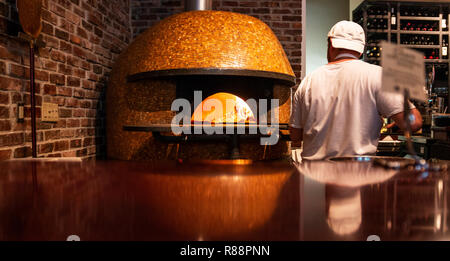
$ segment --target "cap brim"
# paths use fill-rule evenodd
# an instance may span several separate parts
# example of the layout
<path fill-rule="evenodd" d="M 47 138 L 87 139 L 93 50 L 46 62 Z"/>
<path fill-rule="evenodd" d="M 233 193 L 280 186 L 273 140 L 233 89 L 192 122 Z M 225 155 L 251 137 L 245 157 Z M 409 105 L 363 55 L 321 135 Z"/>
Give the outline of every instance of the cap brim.
<path fill-rule="evenodd" d="M 332 38 L 331 40 L 333 48 L 340 48 L 352 50 L 357 52 L 361 54 L 364 52 L 364 44 L 360 43 L 356 43 L 356 42 L 343 39 Z"/>

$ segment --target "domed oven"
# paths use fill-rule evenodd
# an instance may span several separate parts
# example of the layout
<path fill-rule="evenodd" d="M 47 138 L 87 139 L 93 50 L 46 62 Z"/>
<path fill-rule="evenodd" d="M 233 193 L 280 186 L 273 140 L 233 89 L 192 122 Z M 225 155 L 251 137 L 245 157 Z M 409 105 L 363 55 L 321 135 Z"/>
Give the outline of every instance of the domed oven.
<path fill-rule="evenodd" d="M 254 17 L 231 12 L 204 10 L 196 10 L 173 15 L 161 21 L 137 37 L 121 55 L 112 70 L 106 96 L 107 128 L 107 152 L 109 158 L 130 160 L 179 158 L 216 159 L 237 158 L 258 159 L 272 159 L 281 158 L 289 152 L 288 142 L 285 138 L 290 112 L 291 86 L 295 85 L 295 76 L 284 51 L 276 36 L 266 24 Z M 242 124 L 247 132 L 250 126 L 260 127 L 263 120 L 276 119 L 279 138 L 275 145 L 267 146 L 261 145 L 260 135 L 252 135 L 248 132 L 231 135 L 227 132 L 222 134 L 208 134 L 206 129 L 200 132 L 194 132 L 189 135 L 172 133 L 174 117 L 180 112 L 174 110 L 173 104 L 178 98 L 189 103 L 193 128 L 205 120 L 214 125 L 232 122 L 236 126 Z M 206 97 L 216 100 L 232 100 L 232 110 L 226 109 L 219 113 L 204 113 Z M 271 99 L 278 100 L 278 106 L 271 106 Z M 268 103 L 266 112 L 261 110 L 263 103 Z M 256 103 L 246 106 L 245 102 L 251 99 Z M 195 114 L 202 107 L 204 112 Z"/>

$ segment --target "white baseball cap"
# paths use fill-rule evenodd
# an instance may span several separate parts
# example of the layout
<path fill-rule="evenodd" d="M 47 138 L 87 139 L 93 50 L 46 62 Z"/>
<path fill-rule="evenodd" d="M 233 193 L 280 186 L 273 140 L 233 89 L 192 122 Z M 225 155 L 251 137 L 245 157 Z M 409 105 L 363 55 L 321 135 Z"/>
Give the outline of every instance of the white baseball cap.
<path fill-rule="evenodd" d="M 363 28 L 358 24 L 354 22 L 344 20 L 337 23 L 332 27 L 327 36 L 331 39 L 332 46 L 335 48 L 340 48 L 347 49 L 355 51 L 359 53 L 363 53 L 365 44 L 365 34 Z"/>

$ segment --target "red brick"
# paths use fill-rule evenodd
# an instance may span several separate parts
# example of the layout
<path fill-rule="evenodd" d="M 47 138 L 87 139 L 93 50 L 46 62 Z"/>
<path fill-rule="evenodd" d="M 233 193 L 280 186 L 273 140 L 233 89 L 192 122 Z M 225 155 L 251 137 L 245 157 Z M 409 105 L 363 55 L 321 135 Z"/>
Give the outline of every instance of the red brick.
<path fill-rule="evenodd" d="M 67 127 L 70 128 L 80 127 L 80 121 L 77 119 L 68 119 L 67 122 Z"/>
<path fill-rule="evenodd" d="M 64 53 L 54 50 L 50 53 L 51 58 L 55 61 L 62 62 L 64 62 L 62 63 L 66 62 L 66 55 Z"/>
<path fill-rule="evenodd" d="M 81 83 L 80 79 L 75 77 L 69 76 L 67 78 L 67 86 L 74 87 L 80 87 Z"/>
<path fill-rule="evenodd" d="M 86 77 L 86 71 L 82 69 L 76 68 L 73 73 L 74 76 L 82 79 Z"/>
<path fill-rule="evenodd" d="M 11 158 L 11 156 L 12 150 L 10 149 L 6 149 L 8 150 L 0 150 L 0 160 L 7 160 Z"/>
<path fill-rule="evenodd" d="M 287 2 L 283 2 L 281 3 L 281 7 L 297 8 L 301 8 L 301 2 L 299 1 L 290 2 L 286 1 Z"/>
<path fill-rule="evenodd" d="M 78 157 L 86 156 L 87 154 L 87 149 L 80 149 L 82 150 L 77 150 L 76 155 Z"/>
<path fill-rule="evenodd" d="M 0 104 L 8 104 L 9 102 L 9 94 L 6 92 L 0 92 Z"/>
<path fill-rule="evenodd" d="M 74 89 L 73 97 L 78 98 L 84 98 L 85 96 L 85 92 L 82 90 Z"/>
<path fill-rule="evenodd" d="M 19 93 L 16 92 L 11 94 L 12 103 L 15 103 L 22 102 L 23 98 L 22 100 L 22 95 Z"/>
<path fill-rule="evenodd" d="M 65 96 L 69 97 L 72 96 L 72 88 L 65 87 L 61 86 L 57 86 L 57 95 L 61 96 Z"/>
<path fill-rule="evenodd" d="M 52 13 L 45 9 L 42 9 L 42 16 L 43 20 L 55 25 L 57 24 L 57 19 L 56 15 Z"/>
<path fill-rule="evenodd" d="M 70 98 L 66 99 L 66 106 L 69 107 L 78 107 L 79 102 L 78 99 L 73 98 Z"/>
<path fill-rule="evenodd" d="M 41 81 L 48 81 L 49 79 L 49 73 L 45 71 L 37 70 L 35 70 L 35 76 L 36 80 Z"/>
<path fill-rule="evenodd" d="M 72 109 L 68 109 L 60 108 L 59 111 L 59 117 L 62 118 L 68 118 L 72 117 Z"/>
<path fill-rule="evenodd" d="M 273 9 L 272 13 L 275 14 L 292 14 L 292 10 L 288 9 Z"/>
<path fill-rule="evenodd" d="M 283 16 L 282 19 L 284 21 L 292 21 L 301 22 L 301 16 L 297 16 L 293 15 L 294 16 Z"/>
<path fill-rule="evenodd" d="M 56 90 L 56 86 L 55 85 L 45 84 L 44 87 L 44 93 L 42 94 L 47 95 L 55 95 L 57 94 Z"/>
<path fill-rule="evenodd" d="M 59 49 L 62 51 L 66 52 L 67 53 L 71 53 L 72 49 L 72 45 L 65 41 L 60 41 L 60 45 Z"/>
<path fill-rule="evenodd" d="M 275 28 L 290 28 L 290 23 L 286 22 L 274 22 L 273 24 L 272 22 L 272 27 Z"/>
<path fill-rule="evenodd" d="M 61 30 L 57 28 L 55 28 L 55 36 L 60 39 L 65 41 L 69 41 L 69 33 L 65 31 Z"/>
<path fill-rule="evenodd" d="M 49 5 L 49 10 L 62 17 L 65 17 L 65 9 L 59 5 L 55 3 L 50 2 Z"/>
<path fill-rule="evenodd" d="M 46 143 L 38 145 L 38 149 L 39 153 L 49 153 L 53 151 L 54 144 L 52 143 Z"/>
<path fill-rule="evenodd" d="M 8 78 L 0 76 L 0 90 L 20 91 L 22 90 L 22 85 L 23 87 L 22 81 L 18 79 Z"/>
<path fill-rule="evenodd" d="M 44 33 L 48 35 L 54 35 L 54 28 L 51 24 L 44 21 L 43 21 L 42 25 L 43 25 L 42 29 L 42 33 Z"/>
<path fill-rule="evenodd" d="M 0 131 L 10 131 L 11 129 L 11 124 L 9 120 L 0 120 Z"/>
<path fill-rule="evenodd" d="M 80 148 L 82 144 L 82 139 L 74 139 L 76 140 L 71 140 L 70 142 L 70 146 L 71 150 L 73 148 Z"/>
<path fill-rule="evenodd" d="M 291 23 L 293 29 L 294 28 L 302 28 L 302 23 L 300 22 L 296 22 L 298 23 Z"/>
<path fill-rule="evenodd" d="M 92 124 L 89 124 L 92 122 L 88 119 L 81 119 L 81 127 L 88 127 Z"/>
<path fill-rule="evenodd" d="M 21 133 L 14 133 L 12 134 L 0 135 L 0 147 L 5 146 L 21 145 L 24 141 L 24 135 Z"/>
<path fill-rule="evenodd" d="M 57 85 L 64 85 L 65 83 L 65 76 L 61 74 L 50 74 L 50 82 Z"/>
<path fill-rule="evenodd" d="M 80 102 L 80 107 L 83 108 L 90 108 L 91 106 L 91 102 L 89 101 L 84 100 Z"/>
<path fill-rule="evenodd" d="M 59 63 L 61 64 L 58 64 L 58 72 L 65 75 L 71 75 L 72 73 L 72 67 L 64 64 Z"/>
<path fill-rule="evenodd" d="M 45 141 L 57 139 L 61 138 L 60 137 L 60 130 L 51 130 L 49 131 L 45 131 L 44 133 L 44 137 Z"/>
<path fill-rule="evenodd" d="M 52 71 L 56 71 L 57 67 L 57 63 L 53 61 L 49 60 L 47 61 L 45 61 L 44 64 L 44 69 L 46 69 Z"/>
<path fill-rule="evenodd" d="M 14 77 L 25 78 L 25 77 L 29 78 L 29 72 L 28 72 L 26 67 L 20 65 L 14 64 L 10 64 L 10 68 L 9 75 L 10 75 Z"/>
<path fill-rule="evenodd" d="M 86 56 L 86 52 L 79 47 L 75 46 L 73 48 L 73 54 L 78 57 L 83 58 L 87 57 Z"/>
<path fill-rule="evenodd" d="M 75 130 L 73 129 L 64 129 L 62 130 L 61 130 L 60 134 L 61 138 L 65 138 L 74 137 L 75 135 Z"/>
<path fill-rule="evenodd" d="M 72 42 L 74 44 L 81 45 L 81 38 L 77 36 L 72 34 L 71 36 L 70 34 L 70 42 Z"/>
<path fill-rule="evenodd" d="M 56 122 L 58 123 L 55 123 L 53 127 L 56 128 L 66 128 L 66 119 L 60 119 Z"/>
<path fill-rule="evenodd" d="M 61 140 L 63 141 L 58 141 L 54 143 L 54 151 L 61 151 L 68 150 L 69 148 L 69 141 L 67 140 Z"/>
<path fill-rule="evenodd" d="M 62 155 L 64 157 L 76 157 L 76 151 L 66 151 L 68 152 L 63 152 Z"/>
<path fill-rule="evenodd" d="M 0 119 L 8 119 L 10 116 L 10 112 L 9 107 L 4 106 L 0 106 Z"/>
<path fill-rule="evenodd" d="M 256 14 L 268 14 L 270 13 L 270 9 L 268 8 L 256 8 L 252 9 L 252 12 Z"/>
<path fill-rule="evenodd" d="M 32 155 L 32 148 L 30 146 L 26 146 L 24 147 L 20 147 L 15 149 L 14 152 L 14 158 L 22 158 L 31 157 Z"/>
<path fill-rule="evenodd" d="M 67 58 L 67 62 L 68 64 L 73 66 L 75 67 L 79 67 L 81 64 L 81 60 L 79 58 L 72 56 L 68 56 Z"/>
<path fill-rule="evenodd" d="M 86 115 L 86 111 L 83 109 L 76 109 L 74 110 L 73 111 L 73 115 L 71 116 L 76 117 L 85 117 Z"/>
<path fill-rule="evenodd" d="M 256 1 L 240 1 L 239 4 L 239 6 L 244 7 L 256 7 L 258 6 L 258 2 Z"/>
<path fill-rule="evenodd" d="M 82 28 L 81 27 L 77 27 L 77 34 L 80 38 L 81 37 L 85 39 L 88 39 L 88 35 L 86 31 Z"/>
<path fill-rule="evenodd" d="M 94 145 L 94 138 L 88 137 L 90 138 L 85 138 L 83 142 L 83 147 L 87 147 L 88 146 Z"/>

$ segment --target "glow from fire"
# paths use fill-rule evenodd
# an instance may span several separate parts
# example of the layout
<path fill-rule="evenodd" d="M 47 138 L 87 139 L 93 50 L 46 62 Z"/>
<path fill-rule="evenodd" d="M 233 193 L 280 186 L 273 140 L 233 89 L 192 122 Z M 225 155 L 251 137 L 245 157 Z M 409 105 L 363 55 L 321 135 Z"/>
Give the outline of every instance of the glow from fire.
<path fill-rule="evenodd" d="M 221 92 L 212 95 L 208 97 L 199 104 L 195 110 L 191 118 L 191 122 L 208 122 L 216 124 L 227 123 L 256 123 L 254 115 L 251 109 L 247 103 L 242 99 L 235 95 L 229 93 Z"/>

